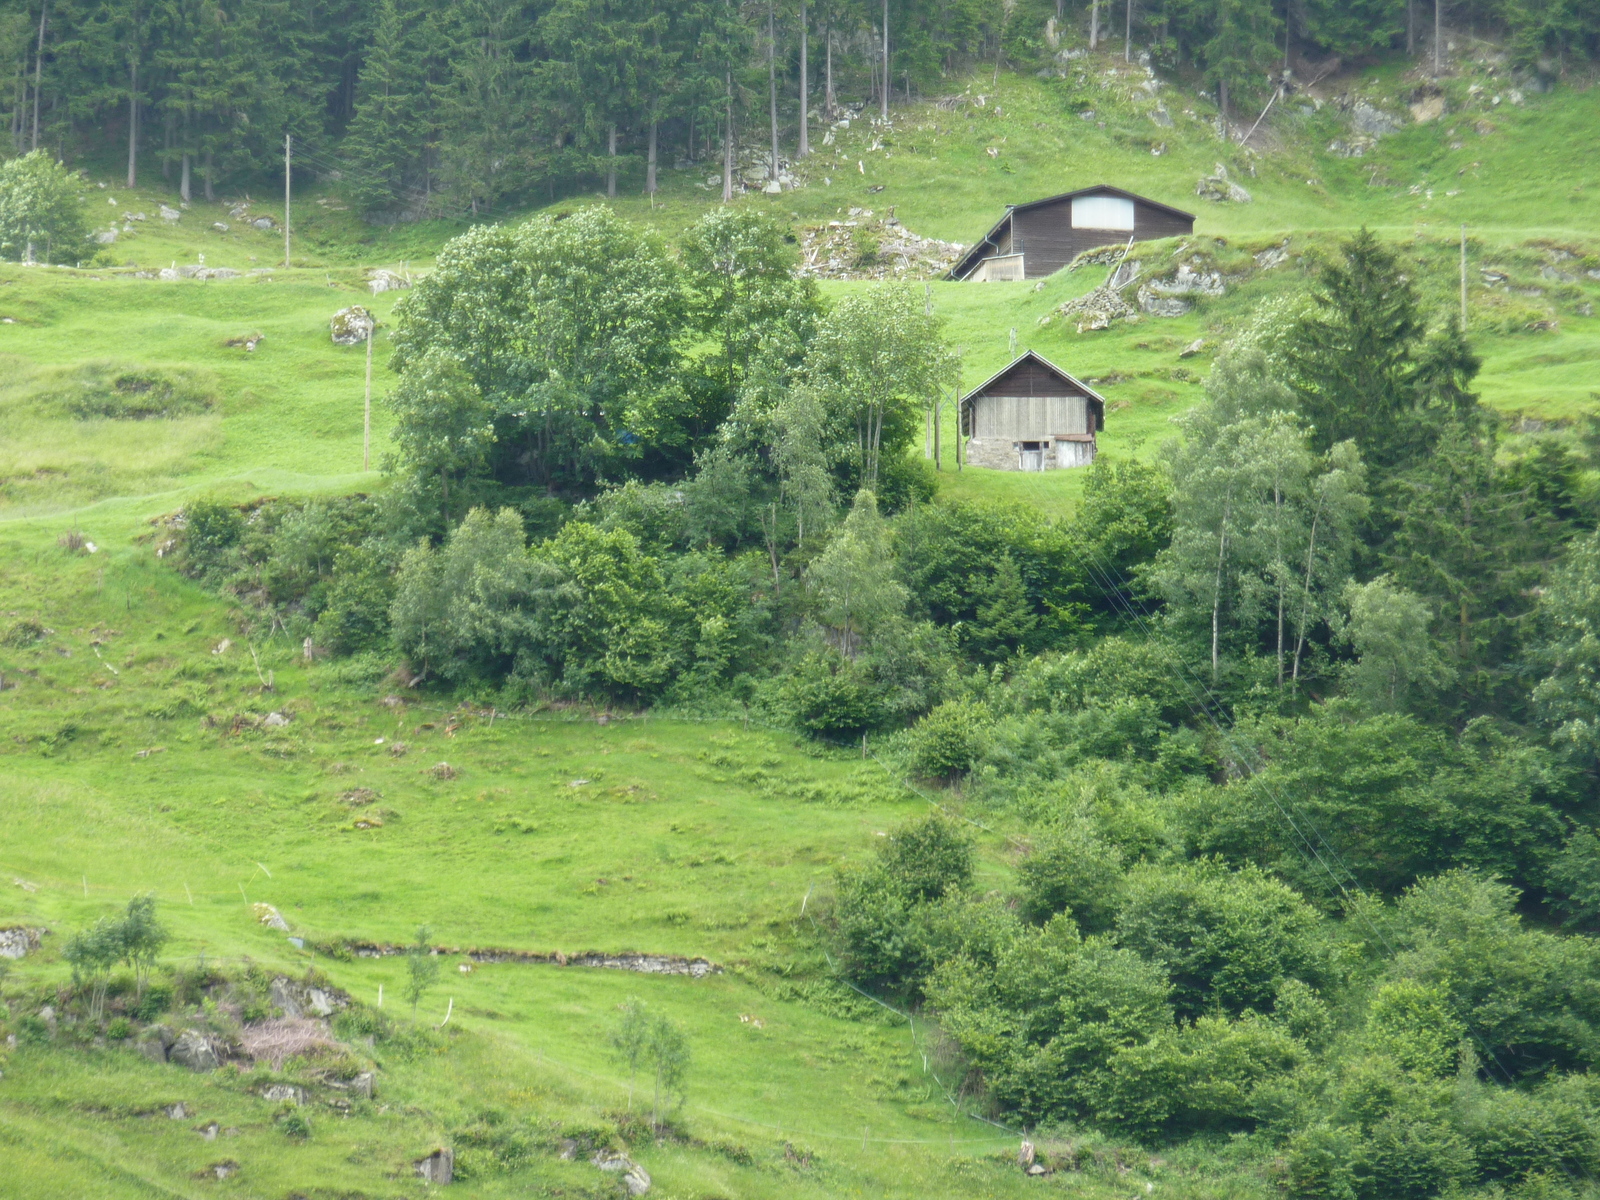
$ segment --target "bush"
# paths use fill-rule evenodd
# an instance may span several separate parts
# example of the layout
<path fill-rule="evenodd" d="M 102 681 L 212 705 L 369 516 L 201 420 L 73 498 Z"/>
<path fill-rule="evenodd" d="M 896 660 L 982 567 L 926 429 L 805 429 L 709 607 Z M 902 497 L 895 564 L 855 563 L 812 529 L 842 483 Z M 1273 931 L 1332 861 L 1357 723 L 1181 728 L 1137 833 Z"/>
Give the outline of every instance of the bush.
<path fill-rule="evenodd" d="M 854 738 L 879 726 L 884 716 L 873 681 L 864 668 L 830 649 L 808 653 L 797 659 L 777 682 L 774 691 L 774 705 L 785 718 L 797 728 L 813 737 L 834 738 Z"/>
<path fill-rule="evenodd" d="M 1235 1015 L 1247 1008 L 1268 1012 L 1282 983 L 1289 978 L 1315 979 L 1320 972 L 1319 917 L 1297 893 L 1253 867 L 1231 872 L 1210 863 L 1162 868 L 1143 868 L 1128 876 L 1126 903 L 1116 920 L 1118 943 L 1163 966 L 1172 978 L 1174 1004 L 1181 1015 L 1195 1018 L 1216 1008 Z"/>
<path fill-rule="evenodd" d="M 910 733 L 910 752 L 912 771 L 921 776 L 949 779 L 969 771 L 980 753 L 984 732 L 989 722 L 987 709 L 970 701 L 946 701 L 936 707 L 914 726 Z"/>
<path fill-rule="evenodd" d="M 219 500 L 198 499 L 185 504 L 183 514 L 185 521 L 183 543 L 185 569 L 192 575 L 200 576 L 221 568 L 229 551 L 239 543 L 245 527 L 243 515 L 237 508 Z"/>
<path fill-rule="evenodd" d="M 308 1140 L 312 1134 L 311 1125 L 307 1117 L 297 1111 L 290 1111 L 282 1116 L 279 1121 L 279 1125 L 285 1136 L 295 1140 Z"/>
<path fill-rule="evenodd" d="M 1122 877 L 1123 857 L 1120 851 L 1080 825 L 1049 836 L 1018 864 L 1017 873 L 1021 890 L 1020 907 L 1023 918 L 1041 924 L 1057 914 L 1067 914 L 1086 932 L 1105 932 L 1111 928 L 1122 901 Z"/>
<path fill-rule="evenodd" d="M 106 1037 L 111 1040 L 126 1040 L 134 1034 L 134 1026 L 128 1018 L 119 1016 L 109 1023 L 106 1030 Z"/>
<path fill-rule="evenodd" d="M 929 901 L 962 890 L 970 884 L 973 867 L 973 842 L 960 825 L 938 813 L 931 813 L 927 817 L 903 826 L 891 834 L 879 853 L 879 867 L 897 892 L 911 902 Z"/>

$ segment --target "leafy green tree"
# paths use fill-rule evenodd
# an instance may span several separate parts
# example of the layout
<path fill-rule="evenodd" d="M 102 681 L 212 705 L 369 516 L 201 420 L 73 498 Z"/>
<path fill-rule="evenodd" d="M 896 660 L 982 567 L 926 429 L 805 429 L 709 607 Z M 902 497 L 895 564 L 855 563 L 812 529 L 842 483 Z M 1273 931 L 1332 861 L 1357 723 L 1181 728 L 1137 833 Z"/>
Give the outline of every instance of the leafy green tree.
<path fill-rule="evenodd" d="M 832 648 L 820 648 L 799 655 L 773 685 L 773 705 L 797 728 L 813 737 L 853 739 L 883 723 L 885 710 L 875 682 L 866 664 L 850 660 Z"/>
<path fill-rule="evenodd" d="M 1600 661 L 1600 533 L 1593 533 L 1571 545 L 1566 560 L 1553 574 L 1541 600 L 1539 614 L 1544 632 L 1537 649 L 1539 665 L 1545 674 L 1533 691 L 1534 706 L 1554 745 L 1571 754 L 1592 777 L 1600 766 Z"/>
<path fill-rule="evenodd" d="M 1444 687 L 1453 674 L 1437 652 L 1429 635 L 1431 616 L 1427 606 L 1418 596 L 1394 585 L 1388 577 L 1381 576 L 1365 584 L 1349 583 L 1344 594 L 1349 614 L 1343 633 L 1359 657 L 1344 676 L 1350 692 L 1375 710 L 1405 710 L 1413 693 Z"/>
<path fill-rule="evenodd" d="M 629 1083 L 629 1110 L 631 1111 L 634 1084 L 639 1066 L 645 1059 L 652 1033 L 650 1015 L 644 1001 L 631 997 L 618 1007 L 622 1015 L 611 1030 L 609 1040 L 614 1059 L 627 1068 Z"/>
<path fill-rule="evenodd" d="M 1451 1009 L 1449 997 L 1441 988 L 1420 983 L 1413 979 L 1399 979 L 1380 985 L 1374 993 L 1368 1010 L 1365 1037 L 1375 1052 L 1388 1056 L 1404 1069 L 1424 1077 L 1444 1077 L 1456 1068 L 1459 1044 L 1466 1033 L 1465 1026 Z"/>
<path fill-rule="evenodd" d="M 103 917 L 89 928 L 80 930 L 69 937 L 62 949 L 62 957 L 70 965 L 75 985 L 89 987 L 89 1015 L 91 1020 L 98 1020 L 103 1013 L 111 972 L 119 961 L 124 959 L 126 950 L 124 922 Z"/>
<path fill-rule="evenodd" d="M 875 491 L 884 462 L 904 456 L 920 431 L 925 404 L 953 371 L 953 359 L 942 338 L 940 319 L 928 313 L 908 289 L 886 285 L 845 296 L 822 320 L 806 354 L 805 376 L 827 399 L 832 441 L 843 450 L 840 463 L 851 486 Z"/>
<path fill-rule="evenodd" d="M 848 659 L 855 659 L 876 635 L 903 623 L 908 596 L 905 586 L 897 581 L 887 526 L 878 512 L 875 495 L 865 489 L 858 493 L 852 510 L 824 551 L 808 567 L 806 577 L 813 599 L 817 619 L 826 632 L 829 643 Z"/>
<path fill-rule="evenodd" d="M 981 740 L 990 721 L 989 715 L 982 707 L 969 701 L 951 700 L 938 705 L 913 727 L 910 737 L 910 756 L 913 769 L 920 775 L 952 779 L 970 770 L 979 757 Z"/>
<path fill-rule="evenodd" d="M 416 932 L 414 942 L 406 951 L 406 976 L 404 984 L 404 995 L 411 1005 L 414 1015 L 422 999 L 438 980 L 440 969 L 438 960 L 429 942 L 431 931 L 427 926 L 420 926 Z"/>
<path fill-rule="evenodd" d="M 120 956 L 135 972 L 136 996 L 142 996 L 157 958 L 169 939 L 169 933 L 156 917 L 156 902 L 153 895 L 143 895 L 130 900 L 121 923 L 120 939 Z"/>
<path fill-rule="evenodd" d="M 681 247 L 689 293 L 689 315 L 695 329 L 708 340 L 709 352 L 694 359 L 690 391 L 695 395 L 700 437 L 710 433 L 728 415 L 758 356 L 777 354 L 797 364 L 816 324 L 822 306 L 813 280 L 796 277 L 797 255 L 786 229 L 768 215 L 749 208 L 717 208 L 706 214 L 688 232 Z"/>
<path fill-rule="evenodd" d="M 1085 601 L 1103 622 L 1119 625 L 1143 594 L 1138 572 L 1169 544 L 1172 533 L 1171 483 L 1161 463 L 1135 459 L 1120 459 L 1101 452 L 1085 472 L 1081 520 L 1075 523 L 1074 536 L 1082 538 L 1077 553 L 1082 566 L 1079 587 Z"/>
<path fill-rule="evenodd" d="M 83 209 L 79 179 L 42 151 L 36 150 L 0 164 L 0 255 L 13 261 L 60 263 L 74 263 L 90 254 L 89 228 Z"/>
<path fill-rule="evenodd" d="M 604 208 L 586 208 L 564 219 L 545 215 L 515 228 L 479 227 L 446 245 L 434 270 L 400 302 L 392 365 L 402 373 L 396 406 L 400 464 L 426 480 L 435 444 L 451 452 L 456 473 L 483 476 L 500 488 L 538 488 L 548 492 L 589 490 L 603 474 L 679 462 L 694 449 L 677 375 L 683 300 L 678 269 L 659 244 Z M 449 396 L 441 411 L 409 397 Z"/>

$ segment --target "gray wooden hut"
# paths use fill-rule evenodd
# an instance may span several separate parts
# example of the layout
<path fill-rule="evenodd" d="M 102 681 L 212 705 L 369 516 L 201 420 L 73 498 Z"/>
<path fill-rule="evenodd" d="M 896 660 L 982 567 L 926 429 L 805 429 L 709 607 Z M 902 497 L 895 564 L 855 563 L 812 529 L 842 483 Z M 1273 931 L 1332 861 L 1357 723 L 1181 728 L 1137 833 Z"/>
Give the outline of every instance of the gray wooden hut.
<path fill-rule="evenodd" d="M 1086 466 L 1094 461 L 1098 432 L 1104 429 L 1105 400 L 1096 392 L 1031 349 L 962 397 L 959 404 L 960 433 L 965 440 L 965 460 L 969 465 L 1008 470 L 1045 470 Z"/>
<path fill-rule="evenodd" d="M 978 281 L 1030 279 L 1049 275 L 1072 261 L 1081 252 L 1102 246 L 1191 234 L 1194 227 L 1195 215 L 1110 185 L 1100 185 L 1010 207 L 993 228 L 967 251 L 950 271 L 950 279 Z"/>

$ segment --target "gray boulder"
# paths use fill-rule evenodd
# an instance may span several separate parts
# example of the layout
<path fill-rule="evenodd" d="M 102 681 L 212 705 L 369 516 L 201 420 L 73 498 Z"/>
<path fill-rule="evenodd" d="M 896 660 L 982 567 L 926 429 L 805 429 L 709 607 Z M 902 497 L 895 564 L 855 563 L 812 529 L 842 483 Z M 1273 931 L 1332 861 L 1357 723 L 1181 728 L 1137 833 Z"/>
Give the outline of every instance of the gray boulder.
<path fill-rule="evenodd" d="M 170 1028 L 164 1025 L 157 1025 L 146 1028 L 140 1035 L 135 1044 L 136 1051 L 154 1062 L 165 1064 L 168 1060 L 169 1052 L 176 1040 L 176 1036 Z"/>
<path fill-rule="evenodd" d="M 1402 119 L 1385 112 L 1366 101 L 1356 101 L 1351 110 L 1351 122 L 1356 131 L 1371 137 L 1380 137 L 1399 130 L 1405 125 Z"/>
<path fill-rule="evenodd" d="M 427 1156 L 413 1163 L 417 1177 L 438 1184 L 450 1184 L 453 1179 L 453 1150 L 449 1147 L 442 1147 L 434 1150 Z"/>
<path fill-rule="evenodd" d="M 220 1059 L 210 1039 L 199 1031 L 185 1030 L 177 1038 L 168 1051 L 168 1060 L 197 1072 L 208 1072 L 220 1067 Z"/>
<path fill-rule="evenodd" d="M 365 341 L 375 328 L 376 322 L 372 314 L 361 305 L 351 305 L 337 312 L 330 321 L 331 337 L 334 344 L 345 346 L 358 345 Z"/>
<path fill-rule="evenodd" d="M 304 1103 L 304 1093 L 301 1088 L 286 1084 L 272 1084 L 263 1089 L 262 1098 L 270 1102 L 279 1103 L 287 1102 L 299 1106 Z"/>
<path fill-rule="evenodd" d="M 269 998 L 272 1005 L 282 1011 L 287 1018 L 298 1018 L 305 1014 L 292 982 L 285 977 L 280 976 L 272 980 L 269 986 Z"/>

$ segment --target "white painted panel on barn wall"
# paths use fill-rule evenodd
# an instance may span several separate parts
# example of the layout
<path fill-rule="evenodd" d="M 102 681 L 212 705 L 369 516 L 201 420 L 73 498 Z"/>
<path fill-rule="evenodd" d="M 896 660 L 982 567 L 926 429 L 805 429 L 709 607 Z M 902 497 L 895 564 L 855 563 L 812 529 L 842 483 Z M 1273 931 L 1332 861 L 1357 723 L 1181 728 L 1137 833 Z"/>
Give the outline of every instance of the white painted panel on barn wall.
<path fill-rule="evenodd" d="M 1071 224 L 1073 228 L 1086 229 L 1132 231 L 1135 227 L 1134 201 L 1122 197 L 1106 196 L 1085 196 L 1074 198 L 1071 202 Z"/>

